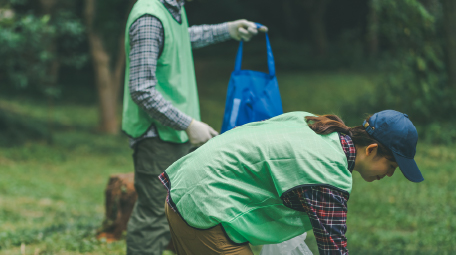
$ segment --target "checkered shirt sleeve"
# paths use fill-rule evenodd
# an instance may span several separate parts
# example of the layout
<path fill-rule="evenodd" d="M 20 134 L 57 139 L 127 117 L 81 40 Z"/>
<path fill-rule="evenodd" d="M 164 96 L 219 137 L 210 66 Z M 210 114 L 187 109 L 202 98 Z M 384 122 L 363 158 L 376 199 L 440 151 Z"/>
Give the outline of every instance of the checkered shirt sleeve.
<path fill-rule="evenodd" d="M 343 255 L 348 254 L 346 233 L 347 229 L 346 223 L 347 215 L 347 207 L 348 195 L 340 191 L 323 186 L 312 186 L 296 188 L 286 193 L 282 196 L 283 204 L 289 208 L 307 213 L 313 228 L 313 231 L 316 238 L 320 255 Z"/>
<path fill-rule="evenodd" d="M 190 37 L 191 44 L 193 49 L 204 47 L 213 44 L 229 40 L 231 37 L 229 33 L 227 23 L 220 23 L 222 24 L 208 25 L 198 25 L 192 26 L 188 29 Z"/>

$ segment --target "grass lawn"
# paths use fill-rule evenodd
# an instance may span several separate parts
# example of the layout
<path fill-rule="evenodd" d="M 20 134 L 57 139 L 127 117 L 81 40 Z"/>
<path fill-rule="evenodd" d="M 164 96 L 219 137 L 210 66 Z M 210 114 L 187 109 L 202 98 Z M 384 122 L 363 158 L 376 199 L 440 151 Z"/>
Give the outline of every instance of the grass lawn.
<path fill-rule="evenodd" d="M 0 254 L 57 254 L 125 254 L 125 245 L 123 241 L 110 244 L 98 241 L 94 237 L 96 229 L 101 226 L 104 210 L 104 190 L 110 174 L 133 171 L 131 154 L 126 137 L 105 135 L 96 132 L 97 111 L 95 106 L 83 106 L 58 103 L 50 117 L 67 128 L 55 128 L 53 143 L 49 144 L 43 141 L 31 142 L 15 147 L 0 147 Z M 348 226 L 348 243 L 351 254 L 456 254 L 456 224 L 456 187 L 452 182 L 456 177 L 456 146 L 441 146 L 420 143 L 418 147 L 417 159 L 426 180 L 419 184 L 408 182 L 398 170 L 392 178 L 386 178 L 379 182 L 365 183 L 358 174 L 354 174 L 354 187 L 349 201 Z M 340 106 L 373 90 L 372 76 L 345 72 L 319 73 L 302 73 L 282 71 L 278 75 L 285 111 L 304 110 L 317 113 L 340 113 Z M 214 71 L 211 62 L 200 61 L 196 66 L 200 93 L 203 120 L 220 130 L 224 105 L 226 88 L 230 67 L 219 71 Z M 0 97 L 0 107 L 32 119 L 45 119 L 49 116 L 47 103 L 28 99 Z M 318 254 L 314 237 L 309 232 L 307 243 L 314 253 Z M 257 254 L 260 247 L 254 247 Z"/>

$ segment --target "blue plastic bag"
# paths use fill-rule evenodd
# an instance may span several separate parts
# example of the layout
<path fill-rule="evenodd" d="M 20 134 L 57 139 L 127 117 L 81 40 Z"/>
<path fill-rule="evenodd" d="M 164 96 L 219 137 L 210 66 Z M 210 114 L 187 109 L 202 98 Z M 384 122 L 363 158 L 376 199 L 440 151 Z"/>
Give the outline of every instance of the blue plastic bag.
<path fill-rule="evenodd" d="M 243 47 L 243 41 L 241 41 L 239 47 L 235 63 L 235 67 L 232 73 L 228 87 L 225 110 L 223 123 L 221 133 L 227 131 L 237 126 L 252 122 L 265 120 L 283 113 L 282 107 L 282 103 L 277 80 L 275 73 L 275 64 L 269 40 L 268 34 L 266 33 L 267 58 L 269 73 L 249 70 L 241 70 Z M 258 29 L 263 25 L 257 24 Z"/>

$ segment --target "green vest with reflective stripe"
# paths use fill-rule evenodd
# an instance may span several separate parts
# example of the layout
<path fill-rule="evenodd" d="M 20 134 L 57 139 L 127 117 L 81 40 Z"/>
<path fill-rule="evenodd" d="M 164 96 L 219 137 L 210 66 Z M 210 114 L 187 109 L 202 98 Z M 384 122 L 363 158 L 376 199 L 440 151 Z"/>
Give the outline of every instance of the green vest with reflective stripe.
<path fill-rule="evenodd" d="M 182 24 L 179 24 L 172 16 L 162 3 L 157 0 L 138 0 L 131 12 L 128 19 L 125 34 L 126 68 L 124 87 L 124 95 L 122 129 L 130 136 L 136 138 L 144 134 L 153 123 L 156 127 L 161 140 L 179 143 L 183 143 L 189 140 L 184 131 L 179 131 L 163 125 L 152 118 L 132 100 L 129 89 L 129 76 L 130 62 L 129 58 L 130 48 L 129 31 L 130 27 L 137 19 L 145 14 L 149 14 L 158 18 L 164 26 L 164 46 L 163 51 L 157 62 L 156 77 L 157 81 L 156 89 L 162 94 L 165 99 L 171 102 L 173 106 L 196 120 L 200 120 L 200 114 L 193 60 L 191 49 L 191 43 L 189 37 L 187 19 L 185 9 L 182 9 Z"/>
<path fill-rule="evenodd" d="M 249 242 L 254 245 L 279 243 L 304 233 L 312 228 L 307 214 L 284 206 L 281 197 L 284 193 L 297 186 L 314 185 L 328 185 L 349 194 L 352 188 L 352 176 L 349 170 L 346 156 L 342 148 L 337 132 L 326 135 L 318 135 L 308 127 L 304 117 L 312 114 L 304 112 L 292 112 L 278 116 L 266 121 L 247 124 L 233 129 L 208 141 L 205 145 L 177 161 L 166 170 L 171 183 L 170 196 L 184 220 L 192 227 L 206 229 L 221 223 L 230 238 L 237 243 Z"/>

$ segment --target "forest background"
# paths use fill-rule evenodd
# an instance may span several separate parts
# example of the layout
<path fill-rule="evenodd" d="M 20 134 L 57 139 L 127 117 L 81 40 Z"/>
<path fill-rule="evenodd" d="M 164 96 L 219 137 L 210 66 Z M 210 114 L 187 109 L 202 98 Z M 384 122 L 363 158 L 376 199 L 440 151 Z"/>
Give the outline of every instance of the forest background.
<path fill-rule="evenodd" d="M 245 18 L 268 26 L 285 111 L 303 110 L 318 114 L 333 113 L 340 115 L 350 125 L 360 125 L 366 114 L 385 109 L 393 109 L 407 113 L 417 127 L 420 137 L 417 159 L 427 181 L 419 184 L 408 183 L 400 172 L 381 182 L 366 185 L 357 175 L 349 206 L 348 232 L 349 248 L 353 254 L 449 254 L 455 253 L 456 221 L 452 215 L 456 210 L 456 189 L 449 181 L 455 179 L 456 142 L 456 99 L 456 2 L 449 0 L 280 0 L 197 0 L 185 3 L 190 24 L 211 24 Z M 133 171 L 127 138 L 119 132 L 125 56 L 123 46 L 126 19 L 135 0 L 0 0 L 0 254 L 124 254 L 124 241 L 110 244 L 94 239 L 95 233 L 103 220 L 103 191 L 110 174 Z M 231 41 L 193 51 L 203 120 L 217 129 L 221 127 L 227 85 L 238 43 Z M 243 68 L 267 71 L 264 37 L 260 35 L 246 45 Z M 317 255 L 315 241 L 310 235 L 307 243 Z"/>

